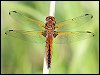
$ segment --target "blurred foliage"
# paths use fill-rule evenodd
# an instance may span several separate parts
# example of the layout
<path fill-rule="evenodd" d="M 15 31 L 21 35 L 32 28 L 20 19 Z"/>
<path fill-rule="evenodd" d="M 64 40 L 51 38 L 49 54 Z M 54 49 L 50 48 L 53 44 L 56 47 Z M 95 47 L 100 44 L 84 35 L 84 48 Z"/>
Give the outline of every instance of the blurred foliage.
<path fill-rule="evenodd" d="M 89 30 L 95 33 L 95 37 L 84 40 L 71 44 L 53 44 L 53 50 L 52 63 L 50 71 L 51 74 L 63 73 L 64 74 L 75 74 L 79 73 L 86 74 L 86 73 L 91 74 L 99 73 L 99 46 L 98 42 L 99 34 L 98 27 L 99 29 L 99 2 L 97 1 L 57 1 L 56 4 L 55 16 L 57 21 L 58 22 L 69 19 L 88 13 L 93 14 L 94 17 L 92 21 L 86 25 L 87 30 Z M 44 44 L 40 44 L 24 41 L 20 39 L 12 37 L 9 37 L 4 34 L 6 30 L 12 29 L 15 28 L 17 28 L 13 26 L 18 24 L 14 22 L 14 20 L 8 15 L 9 11 L 15 10 L 19 10 L 25 13 L 26 13 L 35 19 L 45 22 L 45 16 L 46 18 L 49 14 L 49 10 L 50 2 L 48 1 L 1 1 L 1 73 L 4 74 L 14 74 L 18 73 L 25 74 L 42 74 L 43 66 L 43 62 L 45 46 L 45 42 Z M 91 24 L 90 28 L 89 26 L 88 28 L 88 24 Z M 23 30 L 23 25 L 21 27 Z M 21 20 L 20 17 L 19 20 Z M 82 29 L 81 29 L 81 30 L 85 31 Z"/>

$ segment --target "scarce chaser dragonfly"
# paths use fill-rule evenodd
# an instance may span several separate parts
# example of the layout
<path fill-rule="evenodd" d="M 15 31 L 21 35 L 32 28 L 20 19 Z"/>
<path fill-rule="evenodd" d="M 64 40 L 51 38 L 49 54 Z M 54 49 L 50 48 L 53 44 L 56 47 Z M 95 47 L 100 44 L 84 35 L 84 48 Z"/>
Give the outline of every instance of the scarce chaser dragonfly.
<path fill-rule="evenodd" d="M 54 43 L 62 43 L 60 44 L 68 42 L 74 42 L 94 36 L 94 33 L 93 33 L 89 31 L 75 31 L 72 29 L 77 29 L 79 26 L 79 28 L 84 26 L 84 24 L 91 20 L 94 17 L 90 14 L 85 14 L 81 16 L 73 18 L 74 19 L 69 19 L 56 24 L 56 22 L 55 17 L 51 16 L 46 17 L 46 23 L 42 22 L 38 20 L 36 20 L 26 16 L 23 14 L 17 11 L 10 11 L 9 14 L 11 16 L 18 22 L 22 24 L 20 25 L 23 25 L 23 27 L 27 25 L 28 27 L 29 25 L 31 29 L 32 27 L 32 31 L 28 30 L 30 31 L 12 29 L 5 32 L 6 35 L 8 35 L 18 38 L 26 39 L 26 36 L 34 42 L 38 42 L 41 43 L 39 42 L 45 43 L 46 41 L 46 62 L 48 66 L 48 68 L 50 68 L 52 56 L 52 44 L 54 40 Z M 56 37 L 59 40 L 55 40 Z"/>

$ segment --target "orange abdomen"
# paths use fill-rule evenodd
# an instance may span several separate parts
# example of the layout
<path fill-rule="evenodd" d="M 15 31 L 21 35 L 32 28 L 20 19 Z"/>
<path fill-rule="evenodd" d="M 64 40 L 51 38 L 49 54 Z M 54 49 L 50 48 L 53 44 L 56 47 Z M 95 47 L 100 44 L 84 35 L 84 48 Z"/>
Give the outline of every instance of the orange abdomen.
<path fill-rule="evenodd" d="M 47 44 L 46 42 L 46 60 L 48 67 L 49 69 L 51 65 L 52 53 L 52 42 L 53 38 L 52 37 L 48 37 L 46 40 Z"/>

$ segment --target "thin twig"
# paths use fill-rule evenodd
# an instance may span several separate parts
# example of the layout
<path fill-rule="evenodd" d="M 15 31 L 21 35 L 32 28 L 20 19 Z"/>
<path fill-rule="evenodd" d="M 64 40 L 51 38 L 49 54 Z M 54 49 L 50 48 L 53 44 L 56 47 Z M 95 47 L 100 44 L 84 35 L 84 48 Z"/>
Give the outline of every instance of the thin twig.
<path fill-rule="evenodd" d="M 49 16 L 54 16 L 55 12 L 55 1 L 51 1 L 50 4 L 50 9 Z"/>
<path fill-rule="evenodd" d="M 44 60 L 43 67 L 43 74 L 49 74 L 49 68 L 46 66 L 48 66 L 46 62 L 46 49 L 48 48 L 45 48 Z M 51 1 L 50 4 L 50 9 L 49 16 L 54 16 L 55 10 L 55 1 Z"/>

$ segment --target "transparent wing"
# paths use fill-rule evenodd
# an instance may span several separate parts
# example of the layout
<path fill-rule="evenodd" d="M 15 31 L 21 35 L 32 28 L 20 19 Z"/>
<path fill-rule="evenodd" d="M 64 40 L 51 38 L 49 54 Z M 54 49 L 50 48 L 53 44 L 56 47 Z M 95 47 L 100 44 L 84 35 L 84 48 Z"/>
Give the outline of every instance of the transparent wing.
<path fill-rule="evenodd" d="M 42 22 L 38 20 L 33 19 L 32 17 L 27 14 L 23 13 L 19 11 L 10 11 L 9 14 L 13 19 L 15 19 L 18 24 L 15 26 L 19 26 L 28 28 L 29 27 L 33 29 L 34 30 L 43 30 L 45 28 L 43 28 L 45 24 Z"/>
<path fill-rule="evenodd" d="M 57 31 L 73 31 L 74 29 L 74 31 L 82 29 L 86 28 L 85 29 L 89 27 L 89 23 L 88 26 L 84 24 L 90 21 L 93 17 L 94 16 L 90 14 L 86 14 L 78 17 L 74 17 L 76 18 L 66 20 L 61 22 L 57 24 L 56 25 Z"/>
<path fill-rule="evenodd" d="M 28 31 L 20 30 L 9 30 L 5 32 L 5 34 L 19 39 L 32 42 L 35 43 L 45 43 L 45 37 L 41 34 L 44 32 L 40 31 L 36 32 L 32 31 Z"/>
<path fill-rule="evenodd" d="M 75 42 L 89 38 L 93 37 L 94 35 L 95 34 L 89 31 L 77 31 L 75 32 L 58 32 L 58 37 L 57 35 L 55 39 L 54 37 L 54 43 L 64 44 L 67 43 L 71 43 Z"/>

